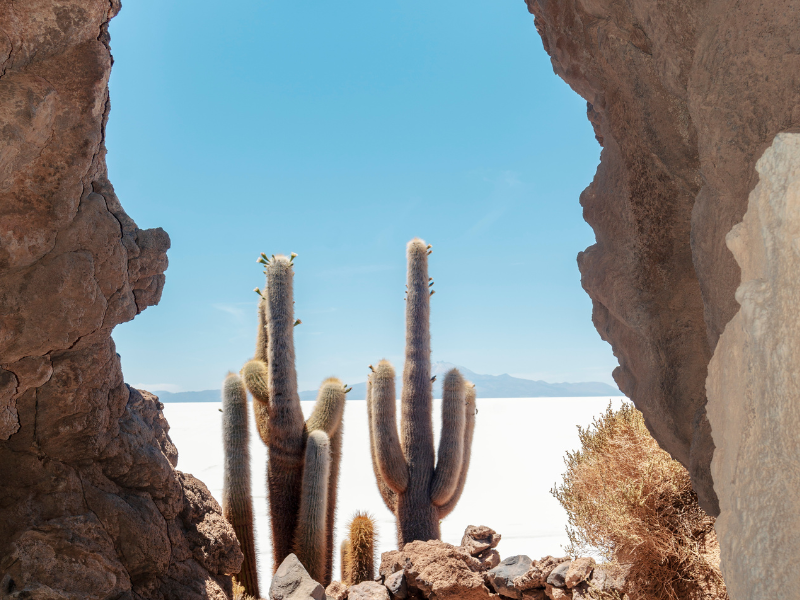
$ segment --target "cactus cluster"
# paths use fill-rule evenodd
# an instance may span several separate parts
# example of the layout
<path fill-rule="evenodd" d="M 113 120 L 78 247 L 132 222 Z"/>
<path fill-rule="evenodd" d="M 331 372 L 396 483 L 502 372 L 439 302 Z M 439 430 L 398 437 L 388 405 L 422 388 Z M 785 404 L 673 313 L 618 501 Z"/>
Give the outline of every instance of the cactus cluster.
<path fill-rule="evenodd" d="M 432 280 L 428 276 L 427 258 L 432 248 L 420 239 L 413 239 L 407 246 L 406 342 L 401 399 L 401 423 L 398 435 L 395 412 L 395 373 L 389 361 L 381 361 L 369 376 L 367 383 L 367 406 L 373 469 L 381 495 L 386 505 L 396 516 L 399 548 L 412 541 L 440 539 L 440 521 L 454 509 L 463 490 L 469 465 L 475 418 L 475 389 L 455 368 L 448 372 L 444 380 L 442 406 L 442 430 L 437 457 L 435 453 L 432 419 L 432 384 L 430 354 L 430 303 Z"/>
<path fill-rule="evenodd" d="M 293 330 L 299 322 L 293 315 L 293 261 L 296 255 L 268 257 L 263 253 L 258 261 L 265 266 L 267 284 L 264 292 L 255 288 L 260 297 L 258 308 L 259 327 L 254 358 L 245 364 L 241 371 L 243 382 L 253 398 L 253 407 L 258 434 L 268 449 L 267 482 L 273 562 L 275 570 L 290 553 L 294 553 L 314 579 L 326 585 L 331 581 L 333 564 L 334 526 L 341 455 L 345 396 L 349 389 L 337 378 L 326 379 L 320 388 L 315 407 L 309 419 L 304 421 L 297 386 Z M 239 580 L 248 593 L 257 597 L 257 581 L 251 589 L 240 574 Z M 225 429 L 226 449 L 229 437 L 235 434 Z"/>

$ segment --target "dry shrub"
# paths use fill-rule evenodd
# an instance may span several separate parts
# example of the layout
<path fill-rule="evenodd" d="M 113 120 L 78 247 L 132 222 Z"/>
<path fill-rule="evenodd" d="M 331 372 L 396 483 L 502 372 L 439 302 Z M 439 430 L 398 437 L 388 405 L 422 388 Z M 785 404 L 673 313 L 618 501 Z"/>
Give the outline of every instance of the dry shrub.
<path fill-rule="evenodd" d="M 239 583 L 235 577 L 233 579 L 233 600 L 259 600 L 247 594 L 246 593 L 244 586 Z"/>
<path fill-rule="evenodd" d="M 581 449 L 567 454 L 566 469 L 562 483 L 551 491 L 568 513 L 570 546 L 566 550 L 574 556 L 595 553 L 630 569 L 627 580 L 630 599 L 655 600 L 695 600 L 728 599 L 719 568 L 719 549 L 714 529 L 714 520 L 700 508 L 686 469 L 658 446 L 646 428 L 642 414 L 631 404 L 626 403 L 616 412 L 610 407 L 586 429 L 579 427 Z"/>

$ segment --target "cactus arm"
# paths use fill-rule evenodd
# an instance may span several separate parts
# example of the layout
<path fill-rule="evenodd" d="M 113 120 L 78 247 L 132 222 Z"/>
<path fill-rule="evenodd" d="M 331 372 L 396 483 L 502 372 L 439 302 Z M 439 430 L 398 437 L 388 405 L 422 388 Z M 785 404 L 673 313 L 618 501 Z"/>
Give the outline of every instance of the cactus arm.
<path fill-rule="evenodd" d="M 359 511 L 355 513 L 348 527 L 349 533 L 349 564 L 348 577 L 349 585 L 356 585 L 365 581 L 374 581 L 375 572 L 376 523 L 373 517 L 367 513 Z"/>
<path fill-rule="evenodd" d="M 402 449 L 416 486 L 424 487 L 427 492 L 434 466 L 434 443 L 432 421 L 432 395 L 430 353 L 430 296 L 427 259 L 428 249 L 423 239 L 415 238 L 407 244 L 406 345 L 403 375 L 401 428 L 402 432 Z"/>
<path fill-rule="evenodd" d="M 447 503 L 456 491 L 463 466 L 464 434 L 466 415 L 465 407 L 467 391 L 465 381 L 457 369 L 452 369 L 447 374 L 443 383 L 442 414 L 442 424 L 437 463 L 431 485 L 431 502 L 436 506 L 441 506 Z"/>
<path fill-rule="evenodd" d="M 258 308 L 258 323 L 257 336 L 254 359 L 262 361 L 266 363 L 268 358 L 268 338 L 266 304 L 266 300 L 262 297 L 259 301 Z"/>
<path fill-rule="evenodd" d="M 222 502 L 224 516 L 233 527 L 245 559 L 237 578 L 249 596 L 260 597 L 258 581 L 257 559 L 250 478 L 249 438 L 246 391 L 240 376 L 230 373 L 223 384 L 223 435 L 225 463 Z"/>
<path fill-rule="evenodd" d="M 458 502 L 465 486 L 471 455 L 471 449 L 473 438 L 475 422 L 476 400 L 476 393 L 475 386 L 469 382 L 466 382 L 465 415 L 464 438 L 463 449 L 462 466 L 460 470 L 459 479 L 455 491 L 449 500 L 443 505 L 439 507 L 439 518 L 443 519 L 450 514 Z"/>
<path fill-rule="evenodd" d="M 309 434 L 306 446 L 299 511 L 294 539 L 294 553 L 314 580 L 320 582 L 324 580 L 327 560 L 327 516 L 328 504 L 327 500 L 331 461 L 329 438 L 324 431 L 318 430 Z"/>
<path fill-rule="evenodd" d="M 331 377 L 325 380 L 320 388 L 313 412 L 306 422 L 306 428 L 308 432 L 319 430 L 325 431 L 329 438 L 333 437 L 341 424 L 345 403 L 345 388 L 340 379 Z"/>
<path fill-rule="evenodd" d="M 257 430 L 262 441 L 267 446 L 269 446 L 269 396 L 267 380 L 268 374 L 266 363 L 258 359 L 254 359 L 245 364 L 241 372 L 244 382 L 254 399 L 253 406 L 254 413 Z"/>
<path fill-rule="evenodd" d="M 397 501 L 396 494 L 385 483 L 378 467 L 376 447 L 375 446 L 375 437 L 372 424 L 373 416 L 372 383 L 372 373 L 367 380 L 366 402 L 367 410 L 370 448 L 373 470 L 381 497 L 390 512 L 396 513 L 396 507 Z"/>
<path fill-rule="evenodd" d="M 394 370 L 388 361 L 382 360 L 376 368 L 372 376 L 372 418 L 370 424 L 373 431 L 377 465 L 383 480 L 390 489 L 397 493 L 402 493 L 407 489 L 409 476 L 407 463 L 399 441 L 395 414 L 396 410 Z"/>
<path fill-rule="evenodd" d="M 327 549 L 328 547 L 325 575 L 323 585 L 327 586 L 332 581 L 333 573 L 333 557 L 335 545 L 335 529 L 338 495 L 338 488 L 342 451 L 342 442 L 344 425 L 342 422 L 336 432 L 330 440 L 331 450 L 331 465 L 328 490 L 328 497 L 326 531 Z"/>

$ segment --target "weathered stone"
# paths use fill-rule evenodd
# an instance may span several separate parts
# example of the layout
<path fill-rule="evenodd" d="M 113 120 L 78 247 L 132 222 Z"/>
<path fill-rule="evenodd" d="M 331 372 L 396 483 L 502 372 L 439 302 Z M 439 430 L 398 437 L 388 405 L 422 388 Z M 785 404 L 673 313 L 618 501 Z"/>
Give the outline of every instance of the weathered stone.
<path fill-rule="evenodd" d="M 389 592 L 385 586 L 375 581 L 365 581 L 348 588 L 348 600 L 389 600 Z"/>
<path fill-rule="evenodd" d="M 594 559 L 590 557 L 582 557 L 576 559 L 571 562 L 564 578 L 564 582 L 567 588 L 573 588 L 579 583 L 587 580 L 590 576 L 596 564 Z"/>
<path fill-rule="evenodd" d="M 386 577 L 384 584 L 391 596 L 393 600 L 405 600 L 408 596 L 408 589 L 404 571 L 399 571 Z"/>
<path fill-rule="evenodd" d="M 334 581 L 329 584 L 325 590 L 326 597 L 332 600 L 346 600 L 348 593 L 348 587 L 343 583 L 338 581 Z"/>
<path fill-rule="evenodd" d="M 500 565 L 501 559 L 499 552 L 495 548 L 491 548 L 479 554 L 475 557 L 480 563 L 481 570 L 490 570 Z"/>
<path fill-rule="evenodd" d="M 547 597 L 544 588 L 537 588 L 535 589 L 530 589 L 522 591 L 522 600 L 546 600 Z"/>
<path fill-rule="evenodd" d="M 529 569 L 532 563 L 531 559 L 527 556 L 523 555 L 517 555 L 502 560 L 498 566 L 490 570 L 486 573 L 486 577 L 495 592 L 510 598 L 521 599 L 521 591 L 514 586 L 514 579 L 524 575 Z"/>
<path fill-rule="evenodd" d="M 427 598 L 445 599 L 484 600 L 492 596 L 480 573 L 481 565 L 479 561 L 459 548 L 437 540 L 426 541 L 417 541 L 406 544 L 402 550 L 383 553 L 379 573 L 385 578 L 401 570 L 405 572 L 409 595 L 421 594 Z"/>
<path fill-rule="evenodd" d="M 555 567 L 547 578 L 546 583 L 551 586 L 560 588 L 567 587 L 565 581 L 566 576 L 571 566 L 571 561 L 565 561 Z"/>
<path fill-rule="evenodd" d="M 531 565 L 527 572 L 520 576 L 514 578 L 513 583 L 515 589 L 521 590 L 525 590 L 537 588 L 544 588 L 548 577 L 553 570 L 560 564 L 568 561 L 568 558 L 555 558 L 551 556 L 547 556 L 537 561 L 532 561 Z"/>
<path fill-rule="evenodd" d="M 573 600 L 592 600 L 592 586 L 588 582 L 584 581 L 575 585 L 571 590 Z"/>
<path fill-rule="evenodd" d="M 795 399 L 800 397 L 800 381 L 797 376 L 800 359 L 800 324 L 796 318 L 800 311 L 800 284 L 796 275 L 800 269 L 800 133 L 780 133 L 755 165 L 760 179 L 750 195 L 746 215 L 727 235 L 727 244 L 741 269 L 741 283 L 735 294 L 741 308 L 724 329 L 709 367 L 707 408 L 717 450 L 711 467 L 722 510 L 715 526 L 720 545 L 722 572 L 731 598 L 780 597 L 788 589 L 800 588 L 800 572 L 794 570 L 779 577 L 762 577 L 777 565 L 800 557 L 800 525 L 794 517 L 800 509 L 800 480 L 792 466 L 800 447 L 797 434 L 800 422 Z"/>
<path fill-rule="evenodd" d="M 469 525 L 466 529 L 461 542 L 461 547 L 468 553 L 473 556 L 477 556 L 483 553 L 490 548 L 496 548 L 501 539 L 501 535 L 496 533 L 494 530 L 486 526 L 473 526 Z"/>
<path fill-rule="evenodd" d="M 323 600 L 325 596 L 325 590 L 320 583 L 314 581 L 294 554 L 289 554 L 280 565 L 274 575 L 269 590 L 269 600 Z"/>
<path fill-rule="evenodd" d="M 621 594 L 625 592 L 626 586 L 627 569 L 618 565 L 612 564 L 602 564 L 596 566 L 592 574 L 590 582 L 593 587 L 604 593 L 611 593 L 615 592 Z"/>
<path fill-rule="evenodd" d="M 572 598 L 572 596 L 569 590 L 565 588 L 556 587 L 550 584 L 547 584 L 545 590 L 546 596 L 552 600 L 566 600 Z"/>

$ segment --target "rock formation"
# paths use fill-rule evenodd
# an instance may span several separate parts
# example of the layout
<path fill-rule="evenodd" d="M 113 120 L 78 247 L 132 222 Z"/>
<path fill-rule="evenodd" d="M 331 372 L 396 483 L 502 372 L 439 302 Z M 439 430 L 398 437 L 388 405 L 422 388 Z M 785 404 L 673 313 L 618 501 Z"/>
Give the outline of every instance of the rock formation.
<path fill-rule="evenodd" d="M 712 481 L 711 463 L 716 442 L 722 459 L 715 459 L 714 476 L 730 477 L 736 469 L 757 473 L 767 459 L 791 451 L 780 438 L 759 437 L 775 420 L 793 421 L 791 385 L 782 397 L 771 385 L 785 382 L 792 354 L 768 354 L 773 341 L 746 340 L 753 325 L 745 314 L 733 324 L 740 302 L 758 295 L 741 275 L 740 266 L 774 261 L 770 285 L 790 285 L 778 273 L 794 260 L 788 230 L 768 234 L 778 223 L 765 223 L 759 236 L 735 243 L 752 246 L 737 252 L 738 264 L 726 245 L 726 236 L 748 211 L 748 196 L 758 181 L 755 164 L 779 133 L 800 128 L 800 80 L 794 75 L 800 65 L 799 2 L 790 0 L 784 4 L 714 0 L 705 3 L 590 0 L 526 0 L 554 69 L 588 104 L 588 115 L 603 150 L 595 179 L 580 197 L 586 219 L 593 228 L 598 242 L 578 256 L 583 286 L 593 301 L 593 321 L 602 338 L 610 342 L 621 365 L 614 372 L 615 381 L 644 414 L 648 426 L 663 448 L 688 468 L 702 506 L 712 515 L 721 515 L 716 527 L 722 547 L 722 567 L 733 599 L 761 596 L 742 582 L 759 580 L 757 564 L 767 565 L 798 554 L 763 532 L 743 535 L 736 525 L 749 509 L 734 503 L 730 481 Z M 777 483 L 751 487 L 753 505 L 784 506 L 775 497 L 797 497 L 797 478 L 785 470 Z M 769 313 L 772 331 L 788 320 L 787 305 L 776 300 L 758 304 Z M 718 371 L 709 378 L 709 390 L 725 391 L 708 410 L 716 416 L 710 424 L 706 411 L 706 379 L 712 354 Z M 767 447 L 737 455 L 743 428 L 757 436 L 746 443 Z M 720 387 L 735 365 L 759 368 Z M 761 239 L 779 246 L 763 260 L 756 246 Z M 771 159 L 789 165 L 786 144 Z M 745 379 L 751 387 L 732 393 L 730 388 Z M 738 555 L 744 550 L 762 556 L 753 562 Z M 772 413 L 747 412 L 757 407 Z"/>
<path fill-rule="evenodd" d="M 162 229 L 141 230 L 123 210 L 106 175 L 104 131 L 109 109 L 108 80 L 112 63 L 107 24 L 119 9 L 119 0 L 34 0 L 0 5 L 0 321 L 0 571 L 0 597 L 53 598 L 225 598 L 231 572 L 237 572 L 242 559 L 233 531 L 221 517 L 220 509 L 201 482 L 176 470 L 177 457 L 157 397 L 126 387 L 110 333 L 112 329 L 160 300 L 170 239 Z"/>
<path fill-rule="evenodd" d="M 777 597 L 800 585 L 800 573 L 792 568 L 775 578 L 774 565 L 800 557 L 800 526 L 798 522 L 800 477 L 797 460 L 800 455 L 800 406 L 796 405 L 800 394 L 797 367 L 800 362 L 800 161 L 800 134 L 780 134 L 756 165 L 760 180 L 751 194 L 745 218 L 727 235 L 727 243 L 742 270 L 742 282 L 735 294 L 741 308 L 724 330 L 708 370 L 708 412 L 717 449 L 711 466 L 722 512 L 717 522 L 726 582 L 732 598 Z"/>

